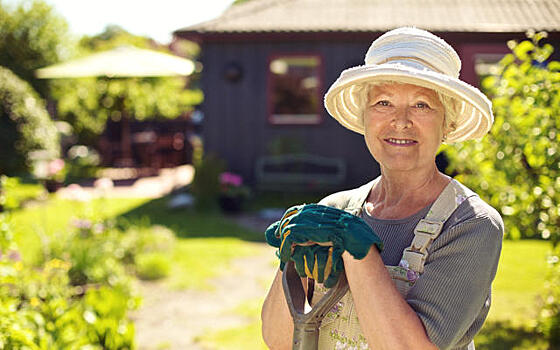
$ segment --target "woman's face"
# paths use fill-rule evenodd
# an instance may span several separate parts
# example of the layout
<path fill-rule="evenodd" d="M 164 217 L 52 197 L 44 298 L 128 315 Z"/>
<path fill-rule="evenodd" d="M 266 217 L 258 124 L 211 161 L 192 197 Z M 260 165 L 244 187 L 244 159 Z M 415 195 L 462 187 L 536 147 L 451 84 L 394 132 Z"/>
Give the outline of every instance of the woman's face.
<path fill-rule="evenodd" d="M 438 97 L 436 92 L 430 89 L 410 84 L 389 83 L 384 85 L 374 86 L 369 92 L 364 114 L 365 138 L 368 149 L 384 170 L 402 171 L 425 170 L 435 166 L 435 157 L 442 140 L 444 124 L 444 108 Z"/>

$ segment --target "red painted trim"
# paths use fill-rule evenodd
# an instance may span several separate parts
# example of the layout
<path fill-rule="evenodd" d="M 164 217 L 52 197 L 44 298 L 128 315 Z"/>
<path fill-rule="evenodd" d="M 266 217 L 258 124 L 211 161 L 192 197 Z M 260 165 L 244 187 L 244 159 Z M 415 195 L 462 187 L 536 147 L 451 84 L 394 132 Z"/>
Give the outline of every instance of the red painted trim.
<path fill-rule="evenodd" d="M 324 109 L 322 106 L 325 76 L 325 61 L 323 55 L 318 52 L 274 52 L 268 55 L 266 70 L 266 88 L 267 120 L 269 125 L 278 126 L 288 126 L 292 127 L 297 126 L 302 126 L 319 125 L 323 123 L 324 119 Z M 270 71 L 270 65 L 272 61 L 281 57 L 287 57 L 291 58 L 304 57 L 314 57 L 319 60 L 318 73 L 319 82 L 317 88 L 318 110 L 317 112 L 318 120 L 317 122 L 309 123 L 299 123 L 295 124 L 289 123 L 282 123 L 274 122 L 272 110 L 272 75 Z"/>
<path fill-rule="evenodd" d="M 472 43 L 460 45 L 459 47 L 455 47 L 462 61 L 462 68 L 460 78 L 471 85 L 479 87 L 480 85 L 479 78 L 475 70 L 475 61 L 476 55 L 487 54 L 502 54 L 504 55 L 511 52 L 507 46 L 506 41 L 499 43 Z"/>

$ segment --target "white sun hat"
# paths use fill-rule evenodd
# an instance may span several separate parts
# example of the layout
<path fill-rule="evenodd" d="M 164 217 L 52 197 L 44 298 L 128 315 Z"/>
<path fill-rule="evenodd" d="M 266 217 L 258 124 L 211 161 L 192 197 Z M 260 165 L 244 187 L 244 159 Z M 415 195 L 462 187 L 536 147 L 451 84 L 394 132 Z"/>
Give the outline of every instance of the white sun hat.
<path fill-rule="evenodd" d="M 453 111 L 446 110 L 446 118 L 453 118 L 448 124 L 454 127 L 446 133 L 445 143 L 450 143 L 483 137 L 490 129 L 493 123 L 492 105 L 488 98 L 478 89 L 460 80 L 459 75 L 461 64 L 459 57 L 453 48 L 442 39 L 431 33 L 417 28 L 403 27 L 386 32 L 372 43 L 365 57 L 365 65 L 345 69 L 325 94 L 324 102 L 328 113 L 347 128 L 360 134 L 364 134 L 363 112 L 365 104 L 365 96 L 364 87 L 371 83 L 395 82 L 412 84 L 432 89 L 452 99 Z"/>

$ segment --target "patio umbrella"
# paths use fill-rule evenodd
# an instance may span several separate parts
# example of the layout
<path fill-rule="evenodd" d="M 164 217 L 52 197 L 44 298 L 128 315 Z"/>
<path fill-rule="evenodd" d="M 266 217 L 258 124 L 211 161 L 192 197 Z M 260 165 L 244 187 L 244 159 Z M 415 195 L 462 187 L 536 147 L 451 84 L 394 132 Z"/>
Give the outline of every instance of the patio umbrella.
<path fill-rule="evenodd" d="M 121 46 L 114 49 L 92 54 L 88 56 L 53 65 L 36 70 L 36 77 L 43 79 L 94 77 L 123 78 L 138 77 L 185 76 L 192 74 L 195 68 L 194 62 L 184 58 L 152 50 L 142 49 L 131 46 Z M 132 163 L 132 154 L 130 138 L 130 127 L 125 113 L 121 120 L 121 144 L 123 163 Z"/>
<path fill-rule="evenodd" d="M 113 77 L 153 77 L 162 76 L 189 75 L 193 72 L 195 67 L 194 63 L 190 60 L 176 56 L 152 50 L 142 49 L 131 46 L 122 46 L 114 49 L 92 54 L 83 58 L 76 59 L 42 68 L 36 71 L 36 76 L 43 79 L 62 78 L 96 77 L 100 76 Z"/>

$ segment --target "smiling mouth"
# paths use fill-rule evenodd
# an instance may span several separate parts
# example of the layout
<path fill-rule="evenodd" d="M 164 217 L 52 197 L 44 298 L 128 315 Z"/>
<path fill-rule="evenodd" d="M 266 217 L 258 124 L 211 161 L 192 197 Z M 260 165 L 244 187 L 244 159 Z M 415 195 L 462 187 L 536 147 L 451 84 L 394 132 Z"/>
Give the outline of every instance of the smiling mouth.
<path fill-rule="evenodd" d="M 400 139 L 392 138 L 388 138 L 384 140 L 390 144 L 404 146 L 416 144 L 417 142 L 417 141 L 409 139 Z"/>

